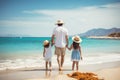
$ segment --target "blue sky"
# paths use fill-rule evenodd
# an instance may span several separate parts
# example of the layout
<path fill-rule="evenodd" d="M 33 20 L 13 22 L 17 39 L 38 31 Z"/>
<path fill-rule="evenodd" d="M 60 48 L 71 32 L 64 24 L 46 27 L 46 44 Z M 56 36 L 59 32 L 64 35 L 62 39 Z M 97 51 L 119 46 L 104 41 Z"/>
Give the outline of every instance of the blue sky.
<path fill-rule="evenodd" d="M 105 28 L 120 27 L 120 22 L 119 24 L 120 18 L 119 14 L 120 12 L 120 0 L 0 0 L 0 36 L 11 36 L 15 35 L 18 36 L 51 36 L 53 30 L 56 26 L 55 24 L 58 19 L 62 19 L 65 23 L 64 27 L 68 28 L 69 32 L 70 35 L 75 34 L 82 33 L 90 29 L 97 28 Z"/>

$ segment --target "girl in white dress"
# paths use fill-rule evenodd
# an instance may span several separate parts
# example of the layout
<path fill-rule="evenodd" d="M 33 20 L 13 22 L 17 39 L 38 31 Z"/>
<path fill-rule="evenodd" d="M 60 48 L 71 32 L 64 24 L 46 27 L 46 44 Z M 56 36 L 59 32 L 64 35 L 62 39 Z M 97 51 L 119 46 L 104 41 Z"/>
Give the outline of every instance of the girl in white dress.
<path fill-rule="evenodd" d="M 45 61 L 46 70 L 48 70 L 48 63 L 49 65 L 50 72 L 52 69 L 52 65 L 51 61 L 52 57 L 52 49 L 51 48 L 52 46 L 48 40 L 45 40 L 43 44 L 44 46 L 43 56 Z"/>

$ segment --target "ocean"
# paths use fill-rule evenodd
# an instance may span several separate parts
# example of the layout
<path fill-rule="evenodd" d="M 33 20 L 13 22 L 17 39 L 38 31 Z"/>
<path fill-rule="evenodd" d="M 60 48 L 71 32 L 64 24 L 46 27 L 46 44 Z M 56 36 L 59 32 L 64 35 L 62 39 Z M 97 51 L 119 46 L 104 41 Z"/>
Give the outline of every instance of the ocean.
<path fill-rule="evenodd" d="M 0 70 L 16 69 L 23 68 L 39 67 L 43 67 L 44 62 L 43 53 L 43 41 L 46 40 L 51 40 L 51 38 L 49 37 L 0 37 Z M 82 43 L 80 44 L 82 49 L 83 61 L 80 61 L 80 65 L 96 64 L 100 64 L 110 62 L 120 61 L 120 40 L 108 39 L 98 39 L 82 38 Z M 71 65 L 71 61 L 70 57 L 71 55 L 71 51 L 67 50 L 66 51 L 65 60 L 65 64 L 63 65 Z M 56 56 L 54 54 L 54 45 L 52 48 L 53 57 L 52 58 L 52 62 L 53 66 L 58 66 L 57 63 Z M 71 36 L 69 39 L 69 47 L 72 42 Z"/>

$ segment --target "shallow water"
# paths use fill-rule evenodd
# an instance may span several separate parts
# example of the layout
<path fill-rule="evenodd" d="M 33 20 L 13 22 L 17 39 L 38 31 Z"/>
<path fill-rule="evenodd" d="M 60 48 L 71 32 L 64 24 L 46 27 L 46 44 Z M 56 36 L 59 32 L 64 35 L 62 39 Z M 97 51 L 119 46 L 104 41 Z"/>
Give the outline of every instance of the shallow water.
<path fill-rule="evenodd" d="M 44 60 L 42 55 L 43 51 L 43 41 L 47 39 L 48 40 L 52 39 L 49 37 L 30 37 L 16 38 L 4 37 L 6 38 L 1 37 L 0 40 L 0 70 L 13 69 L 29 67 L 40 67 L 44 66 Z M 95 64 L 100 64 L 110 62 L 120 61 L 120 40 L 116 40 L 102 39 L 96 39 L 82 38 L 83 42 L 80 44 L 82 48 L 83 60 L 84 61 L 80 61 L 80 65 Z M 65 64 L 63 65 L 71 65 L 71 62 L 72 64 L 70 57 L 71 59 L 71 51 L 68 51 L 67 49 L 65 59 Z M 56 56 L 54 54 L 52 60 L 53 66 L 57 66 Z M 69 47 L 72 42 L 71 38 L 69 38 Z M 54 53 L 54 46 L 52 49 L 53 55 Z"/>

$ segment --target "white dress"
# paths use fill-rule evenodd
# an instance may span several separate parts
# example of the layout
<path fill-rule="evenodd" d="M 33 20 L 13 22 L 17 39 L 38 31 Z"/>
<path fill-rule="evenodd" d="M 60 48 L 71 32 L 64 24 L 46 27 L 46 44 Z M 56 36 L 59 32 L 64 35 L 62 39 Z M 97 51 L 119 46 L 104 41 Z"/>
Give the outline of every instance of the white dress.
<path fill-rule="evenodd" d="M 51 45 L 47 48 L 45 48 L 45 58 L 44 56 L 45 61 L 51 61 L 52 55 L 52 50 Z"/>

